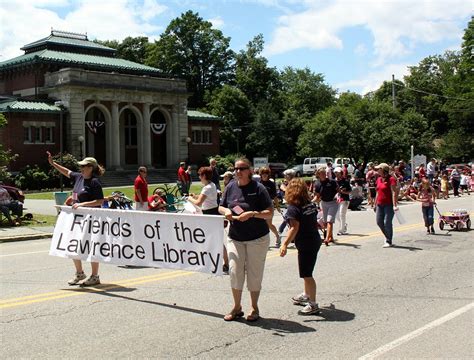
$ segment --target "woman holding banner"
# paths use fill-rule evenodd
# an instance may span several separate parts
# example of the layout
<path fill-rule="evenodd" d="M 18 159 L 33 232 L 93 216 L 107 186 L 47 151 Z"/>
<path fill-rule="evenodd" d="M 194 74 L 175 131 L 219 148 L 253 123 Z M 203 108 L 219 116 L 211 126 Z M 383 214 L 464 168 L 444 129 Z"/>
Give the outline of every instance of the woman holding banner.
<path fill-rule="evenodd" d="M 229 183 L 225 189 L 219 210 L 230 222 L 227 247 L 229 256 L 231 286 L 234 303 L 233 309 L 224 317 L 224 321 L 231 321 L 243 316 L 241 301 L 244 283 L 247 277 L 247 287 L 250 293 L 251 301 L 251 310 L 245 319 L 251 322 L 259 319 L 258 301 L 260 293 L 266 256 L 270 240 L 267 220 L 271 218 L 273 213 L 272 202 L 268 193 L 263 185 L 253 180 L 250 161 L 244 157 L 235 161 L 236 180 Z"/>
<path fill-rule="evenodd" d="M 72 179 L 74 183 L 74 187 L 72 191 L 72 208 L 76 209 L 79 207 L 101 207 L 104 199 L 102 188 L 98 177 L 103 175 L 104 169 L 97 162 L 95 158 L 87 157 L 78 162 L 80 169 L 80 173 L 72 171 L 53 161 L 51 153 L 47 150 L 48 162 L 63 175 Z M 73 259 L 76 271 L 74 277 L 68 281 L 68 285 L 77 285 L 81 281 L 87 278 L 83 270 L 81 260 Z M 81 284 L 81 286 L 91 286 L 100 284 L 100 279 L 98 274 L 99 266 L 99 262 L 91 262 L 92 273 L 90 277 Z"/>
<path fill-rule="evenodd" d="M 212 182 L 213 171 L 211 167 L 201 167 L 198 171 L 198 175 L 202 184 L 204 185 L 199 195 L 191 194 L 188 200 L 196 206 L 200 207 L 203 214 L 214 215 L 220 215 L 218 209 L 217 199 L 218 197 L 217 188 L 213 181 Z M 223 253 L 223 257 L 224 261 L 223 270 L 224 273 L 228 273 L 229 269 L 227 251 L 224 245 Z"/>

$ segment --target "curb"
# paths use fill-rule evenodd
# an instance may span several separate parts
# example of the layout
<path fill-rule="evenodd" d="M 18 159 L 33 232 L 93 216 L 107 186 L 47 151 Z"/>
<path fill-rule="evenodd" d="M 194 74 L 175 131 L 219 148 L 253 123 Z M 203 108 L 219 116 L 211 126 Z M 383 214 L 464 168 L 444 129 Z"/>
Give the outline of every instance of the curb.
<path fill-rule="evenodd" d="M 48 238 L 52 238 L 53 234 L 54 233 L 43 233 L 41 234 L 20 235 L 10 237 L 0 238 L 0 243 L 7 242 L 25 241 L 30 240 L 35 240 Z"/>

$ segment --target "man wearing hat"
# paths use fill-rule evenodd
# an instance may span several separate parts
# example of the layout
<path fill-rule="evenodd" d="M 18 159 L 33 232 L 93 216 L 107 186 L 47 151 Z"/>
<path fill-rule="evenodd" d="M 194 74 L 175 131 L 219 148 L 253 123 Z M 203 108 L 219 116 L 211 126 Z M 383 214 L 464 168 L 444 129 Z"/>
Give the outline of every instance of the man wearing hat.
<path fill-rule="evenodd" d="M 375 201 L 376 209 L 376 220 L 378 225 L 385 237 L 384 248 L 393 247 L 392 237 L 393 239 L 393 226 L 392 224 L 394 215 L 394 211 L 398 211 L 397 203 L 398 199 L 397 181 L 394 177 L 390 175 L 390 168 L 388 164 L 384 163 L 381 163 L 375 167 L 379 175 L 376 181 L 376 197 Z"/>

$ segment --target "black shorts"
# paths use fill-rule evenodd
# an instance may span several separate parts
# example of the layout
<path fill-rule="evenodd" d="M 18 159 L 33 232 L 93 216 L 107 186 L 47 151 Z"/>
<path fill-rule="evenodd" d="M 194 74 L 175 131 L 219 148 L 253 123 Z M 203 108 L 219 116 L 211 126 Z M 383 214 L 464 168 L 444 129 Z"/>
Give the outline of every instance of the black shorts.
<path fill-rule="evenodd" d="M 317 256 L 320 247 L 315 247 L 309 248 L 298 249 L 298 260 L 299 274 L 300 278 L 312 277 L 317 258 Z"/>
<path fill-rule="evenodd" d="M 375 199 L 376 195 L 376 189 L 374 188 L 369 188 L 371 198 L 374 199 Z"/>
<path fill-rule="evenodd" d="M 460 185 L 460 189 L 463 190 L 468 190 L 468 186 L 466 185 Z"/>

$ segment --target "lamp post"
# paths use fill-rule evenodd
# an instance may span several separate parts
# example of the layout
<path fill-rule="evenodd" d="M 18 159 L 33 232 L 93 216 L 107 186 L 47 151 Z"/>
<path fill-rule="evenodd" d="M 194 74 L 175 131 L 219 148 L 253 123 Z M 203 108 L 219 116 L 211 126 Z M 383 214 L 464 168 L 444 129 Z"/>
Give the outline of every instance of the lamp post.
<path fill-rule="evenodd" d="M 83 145 L 85 140 L 84 136 L 80 135 L 78 138 L 78 140 L 80 144 L 80 159 L 84 158 L 83 157 Z"/>
<path fill-rule="evenodd" d="M 243 130 L 240 128 L 236 128 L 232 131 L 236 133 L 237 133 L 236 138 L 237 149 L 237 153 L 239 153 L 239 142 L 240 132 Z"/>
<path fill-rule="evenodd" d="M 60 108 L 60 117 L 59 128 L 60 134 L 59 138 L 60 146 L 60 158 L 59 160 L 62 166 L 63 146 L 63 122 L 64 102 L 62 101 L 55 101 L 54 105 Z M 63 178 L 61 174 L 60 179 L 60 190 L 62 193 L 64 188 L 63 183 Z"/>
<path fill-rule="evenodd" d="M 190 153 L 189 155 L 190 144 L 192 140 L 191 137 L 187 136 L 185 140 L 187 144 L 187 162 L 189 166 L 190 160 Z"/>

